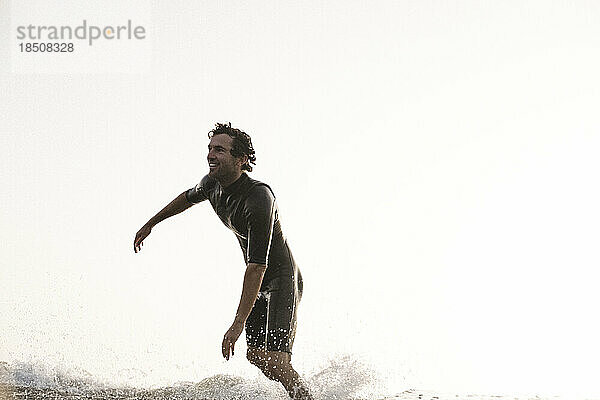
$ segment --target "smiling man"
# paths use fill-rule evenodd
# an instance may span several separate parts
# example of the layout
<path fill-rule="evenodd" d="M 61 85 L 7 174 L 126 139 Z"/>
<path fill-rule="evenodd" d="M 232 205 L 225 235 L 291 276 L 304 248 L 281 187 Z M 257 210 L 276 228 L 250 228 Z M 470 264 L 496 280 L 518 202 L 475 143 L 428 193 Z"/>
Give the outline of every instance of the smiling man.
<path fill-rule="evenodd" d="M 308 390 L 291 364 L 291 352 L 295 334 L 297 309 L 302 293 L 302 277 L 296 265 L 286 239 L 282 232 L 274 194 L 268 185 L 250 178 L 245 171 L 251 172 L 256 159 L 250 136 L 228 124 L 216 124 L 216 128 L 209 132 L 208 157 L 209 173 L 194 187 L 183 192 L 151 219 L 136 233 L 133 250 L 137 253 L 154 226 L 165 219 L 182 212 L 197 203 L 208 200 L 223 223 L 234 232 L 241 247 L 246 265 L 241 298 L 233 323 L 224 336 L 222 344 L 222 355 L 228 360 L 234 353 L 235 344 L 245 326 L 247 346 L 247 359 L 269 378 L 281 382 L 292 399 L 313 399 Z"/>

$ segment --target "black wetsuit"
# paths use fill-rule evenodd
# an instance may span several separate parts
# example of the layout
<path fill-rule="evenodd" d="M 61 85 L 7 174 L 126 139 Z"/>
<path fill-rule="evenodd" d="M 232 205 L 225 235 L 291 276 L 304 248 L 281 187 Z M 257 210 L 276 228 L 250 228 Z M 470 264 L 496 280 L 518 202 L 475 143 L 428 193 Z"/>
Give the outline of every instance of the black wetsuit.
<path fill-rule="evenodd" d="M 186 192 L 186 198 L 190 203 L 195 204 L 208 199 L 216 213 L 224 224 L 235 233 L 242 250 L 246 264 L 254 263 L 267 265 L 258 297 L 246 322 L 246 338 L 248 346 L 273 351 L 291 352 L 295 334 L 297 307 L 302 294 L 302 278 L 281 229 L 275 197 L 270 187 L 263 183 L 250 178 L 247 174 L 243 173 L 240 178 L 226 188 L 222 187 L 218 181 L 208 175 L 204 177 L 200 183 Z"/>

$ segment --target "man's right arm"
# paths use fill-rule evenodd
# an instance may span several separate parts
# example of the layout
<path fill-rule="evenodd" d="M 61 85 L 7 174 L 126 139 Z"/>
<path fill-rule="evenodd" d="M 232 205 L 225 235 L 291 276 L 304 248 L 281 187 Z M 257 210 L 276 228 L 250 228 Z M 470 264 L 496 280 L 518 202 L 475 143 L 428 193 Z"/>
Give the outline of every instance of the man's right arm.
<path fill-rule="evenodd" d="M 134 242 L 134 250 L 136 253 L 141 250 L 142 242 L 150 233 L 153 227 L 163 220 L 180 213 L 194 205 L 186 197 L 187 190 L 178 196 L 148 221 L 136 234 Z"/>

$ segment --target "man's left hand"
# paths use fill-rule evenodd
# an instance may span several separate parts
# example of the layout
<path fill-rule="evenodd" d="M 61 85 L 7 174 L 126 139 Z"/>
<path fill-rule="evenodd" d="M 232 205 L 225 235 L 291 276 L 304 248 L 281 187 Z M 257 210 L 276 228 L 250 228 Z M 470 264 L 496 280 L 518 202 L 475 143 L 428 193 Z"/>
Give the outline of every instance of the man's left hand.
<path fill-rule="evenodd" d="M 230 355 L 234 356 L 234 349 L 235 343 L 241 334 L 243 330 L 243 324 L 235 322 L 228 330 L 225 334 L 222 345 L 222 354 L 225 359 L 229 361 Z"/>

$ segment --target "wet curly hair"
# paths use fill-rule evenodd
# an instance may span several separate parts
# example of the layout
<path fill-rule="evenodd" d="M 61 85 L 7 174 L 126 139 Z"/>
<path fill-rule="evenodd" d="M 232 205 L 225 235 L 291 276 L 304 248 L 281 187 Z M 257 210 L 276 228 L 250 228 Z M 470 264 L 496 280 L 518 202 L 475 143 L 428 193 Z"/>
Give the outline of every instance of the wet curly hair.
<path fill-rule="evenodd" d="M 225 134 L 229 135 L 233 140 L 232 148 L 230 152 L 233 157 L 240 157 L 244 155 L 248 156 L 248 160 L 241 168 L 250 172 L 251 172 L 253 168 L 251 164 L 255 165 L 256 158 L 254 149 L 249 135 L 238 129 L 232 127 L 230 122 L 226 124 L 216 123 L 215 128 L 208 133 L 208 137 L 209 139 L 216 135 Z"/>

